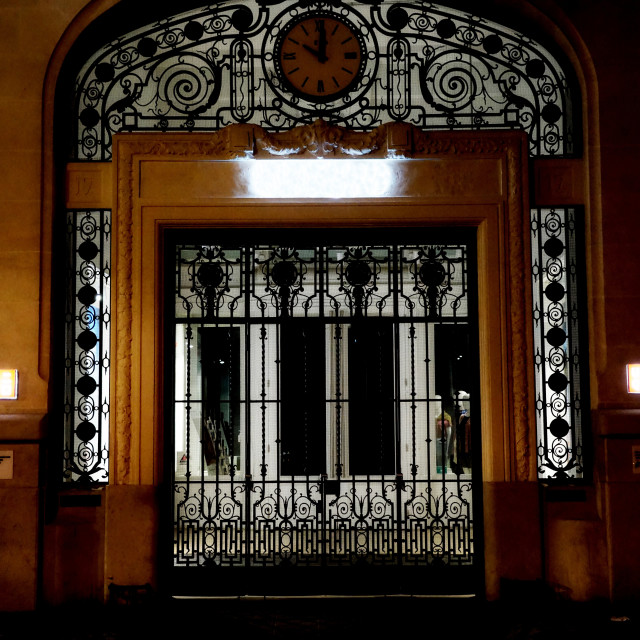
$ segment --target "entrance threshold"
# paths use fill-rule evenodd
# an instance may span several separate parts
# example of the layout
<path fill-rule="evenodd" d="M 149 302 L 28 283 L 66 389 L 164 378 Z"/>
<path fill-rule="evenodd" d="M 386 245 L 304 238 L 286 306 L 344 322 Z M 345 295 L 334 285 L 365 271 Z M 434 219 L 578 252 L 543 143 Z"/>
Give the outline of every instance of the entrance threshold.
<path fill-rule="evenodd" d="M 347 595 L 331 594 L 309 595 L 253 595 L 249 594 L 243 595 L 220 596 L 216 595 L 208 596 L 174 595 L 170 597 L 174 600 L 186 600 L 190 601 L 219 600 L 256 601 L 279 600 L 307 600 L 330 599 L 414 599 L 472 599 L 478 596 L 472 593 L 468 594 L 451 594 L 447 595 L 425 594 L 401 594 L 377 594 Z"/>

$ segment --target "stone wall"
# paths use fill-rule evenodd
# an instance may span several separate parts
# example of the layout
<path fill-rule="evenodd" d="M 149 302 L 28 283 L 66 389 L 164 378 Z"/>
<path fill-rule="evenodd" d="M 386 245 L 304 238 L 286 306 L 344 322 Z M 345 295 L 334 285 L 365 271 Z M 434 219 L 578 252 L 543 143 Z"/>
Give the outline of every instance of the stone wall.
<path fill-rule="evenodd" d="M 636 548 L 640 474 L 632 474 L 631 446 L 640 444 L 640 401 L 625 392 L 624 366 L 640 359 L 640 286 L 640 181 L 637 176 L 640 136 L 637 31 L 640 7 L 635 0 L 555 0 L 532 0 L 530 4 L 555 21 L 566 35 L 582 65 L 584 96 L 592 98 L 585 111 L 589 193 L 588 216 L 592 406 L 595 460 L 595 480 L 585 491 L 585 501 L 566 508 L 557 500 L 543 502 L 545 578 L 574 599 L 639 597 L 640 593 L 640 557 Z M 44 441 L 61 426 L 48 422 L 50 370 L 50 211 L 43 216 L 43 196 L 50 206 L 52 186 L 49 173 L 43 174 L 43 152 L 51 149 L 42 142 L 51 137 L 51 104 L 42 105 L 47 67 L 60 39 L 81 9 L 96 14 L 115 0 L 4 0 L 0 1 L 0 351 L 0 368 L 17 368 L 20 374 L 20 399 L 0 402 L 0 450 L 14 451 L 14 479 L 0 481 L 0 610 L 33 609 L 44 581 L 44 593 L 66 593 L 69 599 L 84 596 L 100 598 L 103 590 L 95 586 L 105 579 L 101 555 L 104 533 L 103 514 L 59 511 L 58 521 L 44 527 L 42 506 L 47 496 L 42 470 L 46 461 Z M 65 565 L 81 547 L 73 544 L 78 532 L 76 516 L 93 538 L 80 540 L 98 553 L 84 573 L 69 573 Z M 496 0 L 496 5 L 514 6 L 516 0 Z M 78 27 L 62 41 L 64 50 Z M 53 57 L 52 77 L 61 57 Z M 45 527 L 52 536 L 43 544 Z M 524 530 L 537 523 L 519 523 Z"/>

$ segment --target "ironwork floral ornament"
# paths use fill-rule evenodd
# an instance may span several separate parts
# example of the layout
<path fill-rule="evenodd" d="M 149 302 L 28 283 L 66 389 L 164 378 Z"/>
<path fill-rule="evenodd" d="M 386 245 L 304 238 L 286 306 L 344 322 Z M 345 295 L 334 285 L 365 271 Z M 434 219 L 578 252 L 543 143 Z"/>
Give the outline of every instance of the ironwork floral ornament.
<path fill-rule="evenodd" d="M 295 248 L 279 248 L 271 250 L 268 259 L 262 261 L 256 257 L 256 263 L 260 265 L 266 284 L 265 290 L 271 295 L 271 301 L 282 318 L 292 316 L 300 295 L 304 290 L 303 283 L 304 277 L 307 272 L 307 265 Z M 302 306 L 307 308 L 310 301 L 306 298 Z"/>
<path fill-rule="evenodd" d="M 453 282 L 455 271 L 455 263 L 462 261 L 458 258 L 450 258 L 445 250 L 436 246 L 431 246 L 419 250 L 414 260 L 406 260 L 410 265 L 410 272 L 414 280 L 414 291 L 418 292 L 420 304 L 426 309 L 428 318 L 433 319 L 440 317 L 444 308 L 449 300 L 448 295 L 454 291 Z M 452 308 L 457 309 L 461 296 L 455 296 L 451 303 Z"/>
<path fill-rule="evenodd" d="M 202 310 L 204 318 L 209 319 L 217 316 L 224 303 L 225 295 L 230 292 L 229 281 L 233 272 L 233 267 L 225 258 L 225 254 L 222 247 L 200 247 L 194 260 L 188 263 L 189 278 L 192 284 L 190 290 L 196 297 L 196 305 Z M 183 304 L 191 304 L 184 301 Z"/>
<path fill-rule="evenodd" d="M 375 294 L 378 290 L 378 282 L 382 270 L 381 263 L 386 263 L 386 259 L 376 259 L 370 247 L 357 246 L 346 248 L 343 257 L 339 260 L 336 268 L 340 285 L 339 291 L 345 293 L 347 303 L 352 315 L 356 318 L 364 316 L 371 305 Z M 377 301 L 377 307 L 384 306 L 384 298 Z"/>

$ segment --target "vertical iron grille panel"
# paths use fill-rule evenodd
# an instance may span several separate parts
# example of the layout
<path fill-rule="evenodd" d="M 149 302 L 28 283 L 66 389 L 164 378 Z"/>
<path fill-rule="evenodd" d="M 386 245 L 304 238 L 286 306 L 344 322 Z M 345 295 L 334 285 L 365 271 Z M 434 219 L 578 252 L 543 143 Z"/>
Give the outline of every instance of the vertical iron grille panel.
<path fill-rule="evenodd" d="M 110 212 L 101 210 L 89 211 L 70 211 L 67 215 L 67 288 L 65 326 L 66 330 L 64 440 L 63 476 L 64 482 L 103 483 L 108 482 L 109 434 L 110 303 Z"/>
<path fill-rule="evenodd" d="M 244 423 L 247 419 L 246 391 L 243 372 L 248 368 L 243 348 L 245 325 L 235 323 L 235 315 L 244 315 L 245 299 L 243 281 L 246 267 L 243 249 L 201 245 L 175 248 L 175 356 L 184 366 L 176 367 L 174 389 L 175 409 L 173 418 L 176 446 L 174 453 L 175 520 L 174 561 L 177 566 L 219 565 L 242 566 L 245 562 L 247 541 L 243 518 L 246 488 L 244 482 L 236 481 L 239 474 L 244 481 L 246 449 L 244 442 Z"/>
<path fill-rule="evenodd" d="M 238 232 L 208 232 L 221 245 L 176 244 L 174 297 L 169 304 L 175 338 L 174 405 L 174 566 L 308 567 L 474 565 L 472 484 L 471 415 L 477 412 L 477 376 L 471 351 L 476 348 L 474 305 L 469 301 L 468 244 L 398 244 L 387 240 L 435 233 L 427 230 L 390 231 L 278 231 L 288 241 L 282 244 L 232 243 Z M 387 244 L 322 243 L 339 234 L 357 242 L 359 236 L 385 237 Z"/>
<path fill-rule="evenodd" d="M 582 393 L 580 372 L 584 356 L 580 350 L 580 334 L 584 329 L 585 315 L 582 311 L 578 293 L 581 286 L 578 254 L 580 250 L 580 233 L 575 210 L 571 208 L 541 208 L 532 210 L 532 237 L 535 365 L 538 450 L 538 478 L 583 478 L 583 419 L 582 405 L 586 406 Z"/>
<path fill-rule="evenodd" d="M 238 122 L 251 122 L 272 131 L 283 131 L 320 118 L 362 132 L 392 121 L 412 122 L 425 130 L 484 129 L 522 129 L 527 131 L 531 156 L 565 156 L 574 154 L 574 137 L 580 134 L 574 123 L 573 104 L 577 104 L 577 83 L 568 81 L 570 67 L 530 37 L 492 21 L 433 3 L 386 0 L 375 2 L 338 1 L 334 3 L 285 0 L 274 4 L 250 0 L 243 3 L 223 2 L 171 16 L 131 32 L 118 35 L 88 60 L 76 78 L 74 101 L 75 159 L 106 161 L 111 158 L 113 134 L 122 131 L 211 131 Z M 289 24 L 307 13 L 348 21 L 357 33 L 362 52 L 362 66 L 347 89 L 323 98 L 306 95 L 303 90 L 293 93 L 279 65 L 278 34 L 286 32 Z"/>

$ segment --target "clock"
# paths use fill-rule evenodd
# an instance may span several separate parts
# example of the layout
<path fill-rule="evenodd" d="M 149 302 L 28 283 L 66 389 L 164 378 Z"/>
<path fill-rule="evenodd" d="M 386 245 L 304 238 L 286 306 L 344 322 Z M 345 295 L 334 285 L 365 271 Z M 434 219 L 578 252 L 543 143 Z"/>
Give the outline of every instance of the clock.
<path fill-rule="evenodd" d="M 284 87 L 297 96 L 313 102 L 327 102 L 347 93 L 355 87 L 360 79 L 364 61 L 364 47 L 355 27 L 345 18 L 331 14 L 311 14 L 307 13 L 286 25 L 282 30 L 275 46 L 275 64 Z"/>

